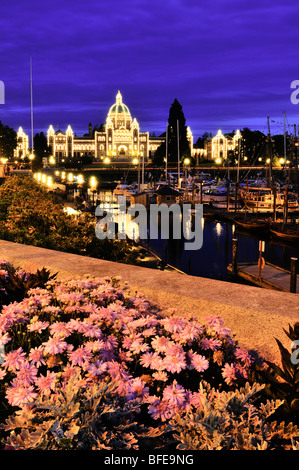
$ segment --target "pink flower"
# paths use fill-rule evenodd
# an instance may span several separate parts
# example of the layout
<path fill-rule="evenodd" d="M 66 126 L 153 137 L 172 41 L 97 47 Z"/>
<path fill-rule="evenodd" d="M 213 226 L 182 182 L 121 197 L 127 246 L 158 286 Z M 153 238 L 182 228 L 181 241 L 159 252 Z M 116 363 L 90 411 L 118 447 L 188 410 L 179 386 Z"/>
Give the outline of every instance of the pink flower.
<path fill-rule="evenodd" d="M 36 367 L 38 367 L 45 363 L 43 348 L 44 347 L 38 347 L 40 348 L 35 348 L 30 350 L 29 356 L 29 360 L 35 363 Z"/>
<path fill-rule="evenodd" d="M 253 358 L 248 351 L 244 350 L 240 348 L 237 348 L 234 354 L 236 358 L 241 360 L 244 364 L 244 365 L 249 367 L 253 362 Z"/>
<path fill-rule="evenodd" d="M 43 343 L 44 349 L 44 353 L 47 354 L 53 355 L 57 354 L 61 354 L 65 350 L 68 348 L 68 344 L 64 341 L 58 338 L 54 337 L 48 340 L 48 341 Z"/>
<path fill-rule="evenodd" d="M 132 395 L 132 398 L 138 397 L 139 396 L 140 397 L 149 393 L 149 388 L 145 386 L 145 384 L 142 379 L 138 377 L 138 378 L 132 380 L 130 384 L 130 391 Z"/>
<path fill-rule="evenodd" d="M 24 386 L 28 386 L 32 384 L 34 381 L 36 377 L 38 371 L 34 364 L 24 361 L 22 365 L 22 366 L 18 372 L 17 377 L 17 381 Z"/>
<path fill-rule="evenodd" d="M 185 403 L 186 397 L 186 393 L 185 389 L 174 380 L 172 384 L 166 387 L 163 392 L 163 399 L 169 402 L 169 404 L 173 406 L 174 407 L 180 407 Z"/>
<path fill-rule="evenodd" d="M 42 333 L 42 330 L 46 329 L 49 325 L 49 323 L 48 322 L 36 321 L 35 322 L 28 324 L 27 329 L 31 332 L 35 332 Z"/>
<path fill-rule="evenodd" d="M 91 376 L 98 376 L 103 374 L 107 369 L 107 363 L 97 360 L 89 365 L 87 369 Z"/>
<path fill-rule="evenodd" d="M 85 366 L 90 360 L 92 356 L 92 353 L 85 348 L 85 347 L 81 345 L 76 349 L 68 353 L 69 358 L 72 365 L 74 365 Z"/>
<path fill-rule="evenodd" d="M 38 377 L 35 381 L 35 383 L 39 390 L 46 395 L 49 395 L 51 391 L 55 389 L 55 385 L 57 377 L 57 374 L 48 370 L 46 376 L 42 376 Z"/>
<path fill-rule="evenodd" d="M 177 317 L 169 317 L 171 318 L 166 318 L 162 320 L 161 319 L 161 323 L 168 332 L 172 333 L 176 333 L 182 331 L 186 323 L 179 318 Z"/>
<path fill-rule="evenodd" d="M 149 368 L 159 370 L 163 369 L 164 367 L 163 359 L 159 355 L 158 353 L 147 352 L 141 356 L 140 360 L 140 364 L 147 368 Z"/>
<path fill-rule="evenodd" d="M 38 394 L 34 391 L 34 387 L 32 386 L 26 387 L 22 387 L 15 383 L 13 383 L 13 385 L 7 389 L 6 393 L 6 397 L 11 406 L 22 406 L 33 401 L 37 398 Z"/>
<path fill-rule="evenodd" d="M 222 369 L 222 375 L 225 381 L 228 385 L 232 385 L 233 383 L 237 378 L 236 367 L 234 364 L 230 364 L 230 366 L 227 362 L 224 367 Z"/>
<path fill-rule="evenodd" d="M 170 345 L 175 343 L 165 336 L 155 336 L 157 337 L 153 338 L 151 343 L 153 348 L 156 349 L 157 352 L 165 352 Z"/>
<path fill-rule="evenodd" d="M 16 350 L 11 351 L 5 355 L 5 360 L 2 365 L 12 371 L 15 372 L 20 369 L 23 365 L 26 359 L 26 357 L 25 353 L 21 347 Z"/>
<path fill-rule="evenodd" d="M 203 338 L 200 343 L 200 345 L 201 349 L 206 350 L 211 349 L 213 352 L 221 347 L 221 343 L 219 340 L 215 339 L 213 339 Z"/>
<path fill-rule="evenodd" d="M 184 369 L 186 368 L 186 360 L 185 353 L 181 353 L 177 354 L 166 354 L 166 356 L 163 361 L 163 365 L 166 370 L 171 373 L 179 373 Z"/>
<path fill-rule="evenodd" d="M 166 372 L 164 371 L 157 371 L 152 374 L 152 376 L 155 380 L 160 381 L 166 382 L 168 380 L 168 376 Z"/>
<path fill-rule="evenodd" d="M 171 406 L 169 402 L 167 401 L 162 400 L 160 401 L 156 400 L 152 406 L 149 406 L 149 413 L 152 418 L 156 420 L 159 419 L 163 422 L 164 422 L 172 418 L 175 414 L 175 407 Z"/>
<path fill-rule="evenodd" d="M 199 354 L 192 352 L 194 351 L 189 351 L 188 354 L 188 356 L 190 360 L 190 368 L 193 369 L 193 368 L 197 370 L 197 372 L 204 372 L 209 366 L 209 361 L 203 356 Z"/>
<path fill-rule="evenodd" d="M 68 337 L 71 333 L 71 330 L 66 322 L 56 322 L 50 325 L 50 333 L 55 337 L 59 336 L 60 338 L 64 338 Z"/>

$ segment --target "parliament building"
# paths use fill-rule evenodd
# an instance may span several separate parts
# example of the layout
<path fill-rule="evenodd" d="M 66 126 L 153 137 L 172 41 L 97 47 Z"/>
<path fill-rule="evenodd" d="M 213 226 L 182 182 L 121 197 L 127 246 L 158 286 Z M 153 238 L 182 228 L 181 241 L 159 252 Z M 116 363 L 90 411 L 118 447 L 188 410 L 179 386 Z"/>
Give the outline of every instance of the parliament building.
<path fill-rule="evenodd" d="M 88 133 L 80 137 L 75 134 L 70 124 L 65 131 L 57 130 L 55 131 L 52 125 L 48 128 L 47 135 L 47 143 L 51 150 L 53 162 L 61 164 L 69 161 L 73 158 L 78 158 L 86 156 L 91 157 L 93 161 L 105 164 L 125 162 L 130 163 L 136 163 L 144 158 L 145 163 L 151 161 L 157 149 L 166 138 L 162 136 L 156 137 L 150 135 L 149 132 L 141 132 L 139 124 L 136 118 L 132 118 L 129 108 L 124 104 L 120 90 L 116 96 L 116 101 L 110 108 L 107 115 L 105 123 L 100 130 L 92 130 L 92 124 L 89 124 Z M 194 148 L 193 143 L 193 136 L 190 127 L 187 127 L 187 138 L 189 142 L 191 154 L 196 160 L 204 158 L 212 160 L 225 155 L 227 148 L 227 137 L 219 134 L 213 139 L 213 144 L 203 149 Z M 20 127 L 17 133 L 17 146 L 15 153 L 15 158 L 21 158 L 29 154 L 29 138 Z M 231 148 L 235 146 L 240 135 L 238 133 L 237 140 L 233 138 L 228 147 Z M 221 143 L 218 145 L 219 136 Z M 218 142 L 214 146 L 214 140 Z"/>

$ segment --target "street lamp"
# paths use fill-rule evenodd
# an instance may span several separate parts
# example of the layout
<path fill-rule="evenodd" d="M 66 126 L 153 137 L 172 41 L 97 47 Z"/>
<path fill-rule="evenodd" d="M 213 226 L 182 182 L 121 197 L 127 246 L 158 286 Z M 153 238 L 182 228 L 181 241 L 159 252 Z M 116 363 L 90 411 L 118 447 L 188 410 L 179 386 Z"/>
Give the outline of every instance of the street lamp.
<path fill-rule="evenodd" d="M 29 157 L 29 158 L 31 165 L 31 170 L 32 172 L 33 162 L 34 158 L 35 158 L 34 154 L 30 154 Z"/>
<path fill-rule="evenodd" d="M 94 206 L 94 197 L 97 190 L 97 180 L 93 175 L 90 179 L 90 186 L 92 193 L 93 197 L 92 198 L 93 208 Z"/>

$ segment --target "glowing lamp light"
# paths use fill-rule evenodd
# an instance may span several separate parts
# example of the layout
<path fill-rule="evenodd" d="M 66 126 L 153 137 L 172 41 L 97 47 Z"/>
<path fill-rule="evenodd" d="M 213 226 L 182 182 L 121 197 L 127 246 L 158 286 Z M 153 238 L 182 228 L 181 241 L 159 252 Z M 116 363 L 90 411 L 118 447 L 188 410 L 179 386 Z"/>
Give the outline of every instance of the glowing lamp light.
<path fill-rule="evenodd" d="M 135 165 L 139 164 L 138 163 L 138 159 L 136 158 L 134 158 L 132 163 Z"/>
<path fill-rule="evenodd" d="M 73 182 L 73 175 L 74 174 L 70 173 L 68 175 L 68 180 L 69 182 Z"/>
<path fill-rule="evenodd" d="M 104 160 L 105 165 L 106 164 L 109 164 L 110 162 L 110 160 L 107 156 Z"/>
<path fill-rule="evenodd" d="M 52 185 L 52 178 L 50 175 L 47 180 L 47 184 L 50 188 Z"/>
<path fill-rule="evenodd" d="M 270 159 L 269 157 L 266 161 L 266 163 L 268 163 L 269 165 L 270 161 Z"/>
<path fill-rule="evenodd" d="M 79 185 L 80 183 L 80 185 L 83 184 L 84 181 L 83 176 L 84 175 L 78 175 L 77 181 Z"/>
<path fill-rule="evenodd" d="M 90 179 L 90 184 L 91 188 L 96 188 L 97 184 L 97 180 L 93 175 Z"/>
<path fill-rule="evenodd" d="M 184 164 L 187 166 L 190 165 L 190 159 L 189 158 L 185 158 L 184 160 Z"/>
<path fill-rule="evenodd" d="M 221 163 L 221 158 L 217 158 L 215 162 L 216 162 L 216 164 L 220 165 Z"/>
<path fill-rule="evenodd" d="M 283 165 L 285 161 L 284 158 L 280 158 L 279 162 L 282 166 Z"/>

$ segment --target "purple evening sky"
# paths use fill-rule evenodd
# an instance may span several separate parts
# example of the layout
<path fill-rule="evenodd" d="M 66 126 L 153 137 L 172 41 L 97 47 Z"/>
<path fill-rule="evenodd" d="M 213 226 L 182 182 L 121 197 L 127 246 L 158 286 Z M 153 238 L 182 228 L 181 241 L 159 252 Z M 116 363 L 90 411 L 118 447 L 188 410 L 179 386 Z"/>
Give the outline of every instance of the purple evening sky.
<path fill-rule="evenodd" d="M 299 106 L 291 103 L 291 82 L 299 78 L 298 46 L 299 42 L 299 5 L 293 0 L 262 0 L 258 1 L 214 0 L 96 0 L 73 0 L 29 1 L 13 0 L 0 3 L 0 79 L 5 83 L 5 104 L 0 106 L 0 121 L 17 129 L 20 125 L 30 134 L 30 55 L 33 63 L 34 132 L 47 131 L 49 124 L 64 131 L 69 123 L 78 135 L 87 132 L 89 122 L 100 124 L 104 122 L 109 108 L 114 102 L 117 91 L 121 91 L 125 103 L 139 122 L 142 131 L 154 132 L 158 135 L 165 131 L 170 106 L 175 98 L 182 104 L 187 123 L 192 129 L 195 140 L 206 131 L 215 133 L 219 128 L 226 132 L 247 127 L 267 132 L 266 121 L 270 115 L 272 133 L 282 133 L 283 112 L 286 112 L 288 129 L 292 130 L 293 124 L 299 124 Z"/>

